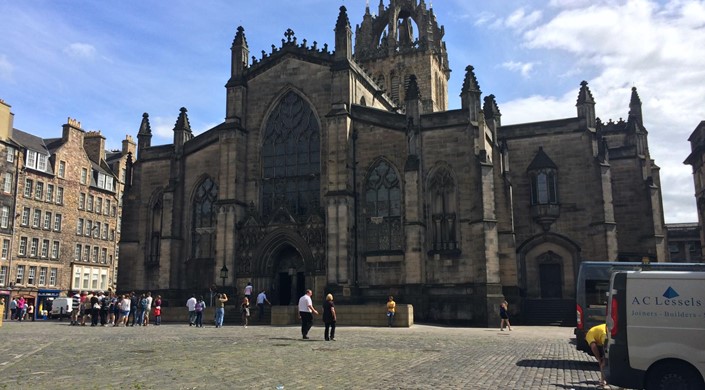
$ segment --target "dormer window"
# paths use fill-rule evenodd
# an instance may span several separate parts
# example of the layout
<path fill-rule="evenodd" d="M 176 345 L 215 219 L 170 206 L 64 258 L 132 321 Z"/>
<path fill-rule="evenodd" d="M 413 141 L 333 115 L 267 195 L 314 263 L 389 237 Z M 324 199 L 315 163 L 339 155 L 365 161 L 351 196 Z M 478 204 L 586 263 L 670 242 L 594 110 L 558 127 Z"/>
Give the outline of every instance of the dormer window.
<path fill-rule="evenodd" d="M 114 186 L 113 185 L 113 180 L 114 180 L 112 176 L 109 176 L 102 173 L 98 173 L 97 185 L 98 187 L 106 190 L 113 191 Z"/>
<path fill-rule="evenodd" d="M 27 168 L 29 168 L 45 172 L 47 169 L 47 155 L 30 150 L 27 150 L 26 160 L 25 164 Z"/>

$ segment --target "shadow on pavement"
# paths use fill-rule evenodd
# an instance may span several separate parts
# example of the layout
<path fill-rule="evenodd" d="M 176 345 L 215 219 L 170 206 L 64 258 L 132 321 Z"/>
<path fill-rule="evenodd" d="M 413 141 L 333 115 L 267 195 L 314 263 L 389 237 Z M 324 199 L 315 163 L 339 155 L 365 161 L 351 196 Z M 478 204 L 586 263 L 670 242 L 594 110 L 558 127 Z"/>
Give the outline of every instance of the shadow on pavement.
<path fill-rule="evenodd" d="M 559 359 L 525 359 L 517 362 L 516 365 L 523 367 L 535 367 L 539 368 L 556 367 L 573 370 L 592 371 L 600 371 L 597 362 L 593 362 Z"/>

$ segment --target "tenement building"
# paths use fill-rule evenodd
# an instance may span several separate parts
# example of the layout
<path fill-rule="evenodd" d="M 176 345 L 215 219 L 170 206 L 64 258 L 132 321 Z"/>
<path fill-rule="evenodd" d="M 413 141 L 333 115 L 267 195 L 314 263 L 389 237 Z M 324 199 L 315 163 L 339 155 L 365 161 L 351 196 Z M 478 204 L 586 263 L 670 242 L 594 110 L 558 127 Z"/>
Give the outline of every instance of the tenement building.
<path fill-rule="evenodd" d="M 105 153 L 105 139 L 99 132 L 82 130 L 80 122 L 70 118 L 63 126 L 62 137 L 45 139 L 13 128 L 10 107 L 4 104 L 0 109 L 2 147 L 0 168 L 3 179 L 1 195 L 0 233 L 3 239 L 0 280 L 0 291 L 6 298 L 23 296 L 36 307 L 38 316 L 50 306 L 51 298 L 77 290 L 104 290 L 115 288 L 117 255 L 120 226 L 122 183 L 117 174 L 125 167 L 129 154 L 135 152 L 135 144 L 129 136 L 123 143 L 123 150 Z"/>
<path fill-rule="evenodd" d="M 415 319 L 496 326 L 498 303 L 507 298 L 515 315 L 529 321 L 537 306 L 550 317 L 574 319 L 574 281 L 579 263 L 585 260 L 639 260 L 663 261 L 667 259 L 659 170 L 650 156 L 639 96 L 634 88 L 625 99 L 626 120 L 603 122 L 596 117 L 596 103 L 586 82 L 576 83 L 576 116 L 504 127 L 495 95 L 483 96 L 472 66 L 465 69 L 460 108 L 449 110 L 447 93 L 450 73 L 443 28 L 423 0 L 390 0 L 388 7 L 381 1 L 375 16 L 368 8 L 354 35 L 345 7 L 341 7 L 335 27 L 333 48 L 299 39 L 288 29 L 280 46 L 251 58 L 243 27 L 238 27 L 231 48 L 231 69 L 226 78 L 225 121 L 195 137 L 184 107 L 177 116 L 171 145 L 153 145 L 148 114 L 144 114 L 137 136 L 137 157 L 129 164 L 123 221 L 119 286 L 124 289 L 160 291 L 163 296 L 179 297 L 217 287 L 241 293 L 248 280 L 258 289 L 267 289 L 274 305 L 294 304 L 305 288 L 311 288 L 317 301 L 330 291 L 340 303 L 383 305 L 390 293 L 399 302 L 413 304 Z"/>

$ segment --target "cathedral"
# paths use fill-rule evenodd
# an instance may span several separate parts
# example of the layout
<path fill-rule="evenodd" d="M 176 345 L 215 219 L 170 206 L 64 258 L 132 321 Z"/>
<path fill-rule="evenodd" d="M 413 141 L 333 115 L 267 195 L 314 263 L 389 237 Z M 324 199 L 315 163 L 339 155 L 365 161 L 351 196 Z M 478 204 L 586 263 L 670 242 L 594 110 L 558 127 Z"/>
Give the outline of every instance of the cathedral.
<path fill-rule="evenodd" d="M 251 57 L 244 29 L 238 26 L 231 48 L 231 69 L 224 77 L 226 94 L 224 122 L 194 137 L 185 108 L 181 108 L 173 130 L 173 144 L 153 145 L 148 113 L 144 113 L 137 137 L 137 154 L 130 159 L 123 207 L 118 290 L 151 291 L 176 300 L 215 288 L 241 295 L 248 281 L 258 290 L 266 289 L 273 305 L 293 305 L 305 289 L 312 289 L 315 303 L 331 292 L 340 304 L 383 304 L 390 294 L 400 303 L 413 304 L 415 320 L 481 326 L 498 326 L 498 304 L 506 299 L 517 322 L 548 323 L 575 321 L 575 277 L 581 261 L 667 260 L 659 170 L 650 156 L 637 89 L 625 98 L 626 120 L 602 122 L 596 115 L 596 104 L 587 82 L 576 83 L 576 116 L 505 126 L 494 94 L 483 96 L 472 65 L 465 68 L 460 108 L 449 110 L 447 93 L 450 73 L 443 28 L 424 0 L 382 0 L 374 13 L 368 8 L 354 31 L 343 6 L 335 23 L 334 47 L 298 39 L 292 30 L 286 31 L 280 45 Z"/>

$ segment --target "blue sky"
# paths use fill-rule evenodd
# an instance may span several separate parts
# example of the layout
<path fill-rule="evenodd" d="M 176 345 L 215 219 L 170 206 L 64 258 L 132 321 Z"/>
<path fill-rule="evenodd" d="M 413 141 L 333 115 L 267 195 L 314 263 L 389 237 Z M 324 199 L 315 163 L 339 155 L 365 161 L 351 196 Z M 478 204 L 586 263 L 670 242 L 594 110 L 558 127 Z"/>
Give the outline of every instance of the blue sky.
<path fill-rule="evenodd" d="M 187 107 L 191 126 L 197 134 L 223 121 L 225 110 L 225 89 L 230 67 L 230 48 L 237 26 L 244 26 L 251 54 L 260 57 L 262 49 L 270 53 L 272 44 L 280 46 L 285 29 L 292 28 L 300 41 L 334 44 L 333 32 L 340 4 L 347 7 L 352 27 L 361 22 L 366 0 L 246 1 L 242 0 L 174 1 L 141 0 L 103 1 L 30 0 L 1 2 L 0 9 L 3 31 L 0 35 L 0 97 L 13 107 L 16 128 L 47 138 L 59 136 L 68 116 L 80 121 L 85 130 L 100 130 L 106 136 L 108 148 L 117 149 L 127 134 L 136 136 L 143 111 L 149 113 L 156 144 L 171 143 L 171 132 L 181 107 Z M 705 114 L 705 0 L 553 0 L 541 1 L 519 0 L 428 0 L 444 29 L 452 72 L 449 84 L 450 108 L 457 108 L 466 65 L 473 65 L 484 95 L 495 94 L 505 124 L 557 119 L 576 115 L 575 104 L 580 82 L 587 79 L 596 102 L 597 115 L 605 121 L 627 117 L 631 86 L 636 86 L 643 103 L 644 121 L 650 136 L 650 153 L 660 167 L 666 223 L 697 222 L 691 167 L 681 164 L 691 150 L 687 138 Z M 371 13 L 377 12 L 379 0 L 371 0 Z"/>

